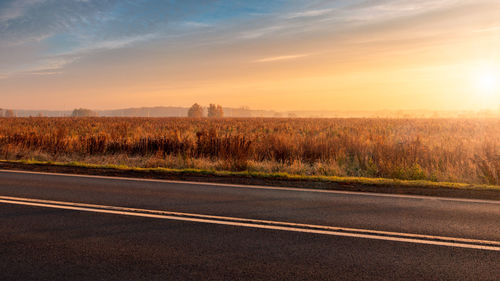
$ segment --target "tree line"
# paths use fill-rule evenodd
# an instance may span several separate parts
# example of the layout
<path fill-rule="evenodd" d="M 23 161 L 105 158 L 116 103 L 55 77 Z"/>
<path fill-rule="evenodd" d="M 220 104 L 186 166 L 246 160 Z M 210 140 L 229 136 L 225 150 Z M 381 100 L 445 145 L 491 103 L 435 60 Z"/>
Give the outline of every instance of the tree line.
<path fill-rule="evenodd" d="M 71 116 L 74 117 L 94 117 L 98 116 L 97 112 L 93 111 L 89 109 L 81 108 L 76 108 L 78 109 L 74 109 Z"/>
<path fill-rule="evenodd" d="M 207 109 L 207 117 L 212 118 L 220 118 L 224 117 L 224 114 L 223 109 L 221 105 L 211 104 L 210 104 Z M 204 109 L 200 104 L 196 103 L 189 108 L 188 113 L 188 117 L 199 118 L 204 117 Z"/>
<path fill-rule="evenodd" d="M 16 115 L 15 111 L 14 111 L 10 109 L 1 109 L 0 107 L 0 117 L 16 117 Z"/>
<path fill-rule="evenodd" d="M 207 108 L 207 112 L 206 116 L 210 118 L 220 118 L 224 117 L 224 114 L 222 106 L 217 104 L 210 104 Z M 205 110 L 202 106 L 196 103 L 189 108 L 187 116 L 195 118 L 200 118 L 205 117 Z M 89 109 L 81 108 L 75 108 L 70 116 L 75 117 L 94 117 L 98 116 L 97 112 L 93 111 Z M 0 109 L 0 117 L 16 117 L 15 111 L 8 109 Z M 41 113 L 37 116 L 41 117 L 43 116 Z"/>

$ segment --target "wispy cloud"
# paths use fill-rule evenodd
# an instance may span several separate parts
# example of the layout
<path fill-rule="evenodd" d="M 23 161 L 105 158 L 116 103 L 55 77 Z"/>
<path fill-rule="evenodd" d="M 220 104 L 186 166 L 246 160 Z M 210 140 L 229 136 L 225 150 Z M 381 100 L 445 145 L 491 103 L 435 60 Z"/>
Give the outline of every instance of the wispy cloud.
<path fill-rule="evenodd" d="M 295 54 L 293 55 L 285 55 L 269 57 L 264 58 L 253 61 L 259 63 L 272 62 L 279 61 L 296 59 L 310 56 L 313 54 Z"/>
<path fill-rule="evenodd" d="M 7 21 L 16 19 L 21 17 L 25 15 L 26 11 L 33 7 L 34 5 L 45 2 L 45 0 L 19 0 L 17 1 L 13 1 L 9 3 L 4 7 L 3 6 L 0 10 L 0 22 L 5 22 Z"/>
<path fill-rule="evenodd" d="M 17 70 L 5 75 L 5 77 L 20 74 L 47 75 L 60 74 L 66 66 L 77 61 L 88 53 L 99 50 L 111 50 L 128 47 L 134 44 L 156 38 L 157 34 L 145 34 L 145 35 L 120 38 L 100 41 L 98 42 L 89 43 L 80 47 L 67 52 L 52 56 L 42 58 L 38 60 L 28 64 L 20 66 Z"/>
<path fill-rule="evenodd" d="M 81 1 L 31 0 L 15 0 L 7 2 L 0 3 L 0 35 L 2 38 L 0 45 L 9 46 L 15 46 L 32 43 L 36 44 L 50 37 L 63 32 L 69 32 L 76 34 L 87 28 L 95 28 L 94 26 L 99 23 L 102 13 L 112 6 L 112 0 L 94 1 L 90 0 L 85 2 Z M 99 30 L 93 29 L 94 34 Z"/>
<path fill-rule="evenodd" d="M 211 27 L 214 25 L 210 24 L 201 22 L 191 21 L 186 21 L 182 23 L 183 26 L 193 28 L 198 28 Z"/>
<path fill-rule="evenodd" d="M 494 26 L 482 28 L 476 29 L 472 32 L 480 33 L 489 32 L 493 32 L 500 31 L 500 24 L 499 26 Z"/>
<path fill-rule="evenodd" d="M 29 72 L 29 74 L 34 75 L 42 76 L 49 75 L 55 75 L 63 73 L 60 71 L 32 71 L 34 72 Z"/>
<path fill-rule="evenodd" d="M 80 58 L 76 56 L 71 57 L 69 56 L 57 56 L 55 57 L 44 58 L 30 65 L 25 66 L 21 73 L 34 73 L 32 74 L 41 73 L 50 73 L 61 70 L 63 68 L 67 65 L 76 61 Z"/>
<path fill-rule="evenodd" d="M 109 50 L 127 47 L 137 43 L 147 41 L 158 37 L 160 35 L 155 33 L 149 33 L 151 34 L 137 35 L 117 38 L 113 38 L 96 42 L 89 42 L 82 48 L 77 49 L 72 51 L 71 53 L 80 53 L 92 50 L 96 50 L 105 49 Z"/>
<path fill-rule="evenodd" d="M 35 75 L 39 76 L 44 75 L 51 75 L 58 74 L 62 73 L 62 69 L 68 65 L 72 63 L 77 61 L 80 57 L 76 56 L 56 56 L 52 57 L 43 58 L 39 59 L 26 64 L 16 66 L 16 68 L 8 72 L 0 73 L 0 79 L 5 79 L 13 76 L 22 75 Z"/>
<path fill-rule="evenodd" d="M 273 33 L 277 31 L 285 29 L 288 26 L 284 25 L 273 25 L 275 26 L 270 26 L 261 28 L 257 28 L 250 30 L 245 31 L 240 33 L 240 36 L 237 38 L 246 39 L 253 39 L 265 36 L 266 35 Z"/>
<path fill-rule="evenodd" d="M 330 13 L 334 10 L 332 9 L 318 9 L 314 10 L 308 10 L 299 12 L 291 13 L 285 16 L 285 18 L 290 19 L 300 18 L 307 17 L 315 17 L 325 15 Z"/>

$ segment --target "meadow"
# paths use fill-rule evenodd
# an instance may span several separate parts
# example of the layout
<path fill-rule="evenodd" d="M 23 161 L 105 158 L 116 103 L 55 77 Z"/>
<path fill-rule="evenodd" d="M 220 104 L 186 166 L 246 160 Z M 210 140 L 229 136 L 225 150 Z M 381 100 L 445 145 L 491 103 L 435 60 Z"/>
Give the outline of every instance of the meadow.
<path fill-rule="evenodd" d="M 233 118 L 101 118 L 0 118 L 0 158 L 10 160 L 31 160 L 69 162 L 74 161 L 96 164 L 111 164 L 141 167 L 193 168 L 212 170 L 278 172 L 300 175 L 348 176 L 457 182 L 500 185 L 500 119 L 343 119 Z"/>

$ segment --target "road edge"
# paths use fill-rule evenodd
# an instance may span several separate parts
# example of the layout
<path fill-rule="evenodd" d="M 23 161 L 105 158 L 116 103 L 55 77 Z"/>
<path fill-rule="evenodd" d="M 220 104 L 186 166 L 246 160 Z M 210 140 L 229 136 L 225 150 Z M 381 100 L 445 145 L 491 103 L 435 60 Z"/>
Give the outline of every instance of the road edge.
<path fill-rule="evenodd" d="M 121 177 L 128 178 L 153 179 L 231 184 L 252 185 L 329 190 L 412 195 L 475 199 L 500 200 L 500 186 L 475 185 L 456 183 L 440 183 L 417 181 L 408 181 L 384 179 L 342 178 L 332 177 L 330 181 L 328 177 L 303 177 L 284 174 L 273 174 L 205 171 L 201 170 L 181 170 L 158 168 L 140 168 L 120 167 L 74 163 L 57 163 L 26 161 L 20 161 L 0 160 L 0 169 L 70 174 Z"/>

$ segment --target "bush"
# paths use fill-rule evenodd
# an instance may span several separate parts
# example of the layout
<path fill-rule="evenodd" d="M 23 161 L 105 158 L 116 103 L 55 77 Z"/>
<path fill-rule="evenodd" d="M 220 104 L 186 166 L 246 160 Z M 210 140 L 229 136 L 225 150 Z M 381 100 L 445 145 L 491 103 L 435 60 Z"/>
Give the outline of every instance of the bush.
<path fill-rule="evenodd" d="M 72 117 L 94 117 L 98 115 L 97 113 L 89 109 L 80 108 L 78 109 L 74 109 L 72 113 Z"/>
<path fill-rule="evenodd" d="M 200 118 L 203 117 L 203 107 L 196 103 L 191 106 L 191 107 L 188 111 L 188 117 L 196 118 Z"/>

